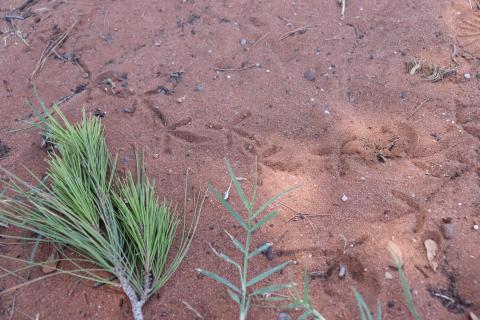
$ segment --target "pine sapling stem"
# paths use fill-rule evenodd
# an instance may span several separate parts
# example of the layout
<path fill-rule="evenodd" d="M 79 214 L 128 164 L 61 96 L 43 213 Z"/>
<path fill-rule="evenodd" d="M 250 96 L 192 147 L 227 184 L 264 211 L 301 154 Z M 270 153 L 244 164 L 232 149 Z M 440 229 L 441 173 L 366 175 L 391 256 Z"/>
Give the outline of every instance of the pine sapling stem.
<path fill-rule="evenodd" d="M 130 302 L 132 307 L 132 312 L 135 320 L 144 320 L 142 309 L 143 305 L 144 305 L 146 300 L 145 299 L 139 300 L 137 295 L 135 291 L 128 282 L 128 280 L 122 275 L 117 275 L 117 277 L 123 290 L 129 299 Z"/>

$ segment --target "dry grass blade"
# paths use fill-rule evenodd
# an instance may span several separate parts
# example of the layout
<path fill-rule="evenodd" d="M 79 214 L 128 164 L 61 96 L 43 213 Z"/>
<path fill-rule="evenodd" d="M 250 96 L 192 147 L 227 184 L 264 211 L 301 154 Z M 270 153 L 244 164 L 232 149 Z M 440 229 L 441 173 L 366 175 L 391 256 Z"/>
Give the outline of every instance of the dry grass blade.
<path fill-rule="evenodd" d="M 287 38 L 296 34 L 304 34 L 307 30 L 320 26 L 320 24 L 315 24 L 313 25 L 306 25 L 295 29 L 285 33 L 280 36 L 278 40 L 281 41 Z"/>
<path fill-rule="evenodd" d="M 38 72 L 42 69 L 49 56 L 53 54 L 56 50 L 56 49 L 60 47 L 66 39 L 75 26 L 77 22 L 74 22 L 68 29 L 59 35 L 54 39 L 50 41 L 46 48 L 43 51 L 29 79 L 33 81 Z"/>
<path fill-rule="evenodd" d="M 414 75 L 417 71 L 421 70 L 421 65 L 414 57 L 406 62 L 406 67 L 407 71 L 410 75 Z"/>
<path fill-rule="evenodd" d="M 459 67 L 458 66 L 454 66 L 446 68 L 443 68 L 435 64 L 430 66 L 429 71 L 425 77 L 425 80 L 433 82 L 437 82 L 446 78 L 452 75 L 456 74 L 457 71 Z"/>

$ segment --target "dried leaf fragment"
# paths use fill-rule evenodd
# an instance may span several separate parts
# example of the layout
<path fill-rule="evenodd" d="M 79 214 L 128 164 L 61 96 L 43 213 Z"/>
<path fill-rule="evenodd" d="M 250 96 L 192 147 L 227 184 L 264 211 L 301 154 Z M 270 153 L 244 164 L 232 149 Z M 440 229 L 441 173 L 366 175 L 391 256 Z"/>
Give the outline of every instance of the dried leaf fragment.
<path fill-rule="evenodd" d="M 432 269 L 436 272 L 438 265 L 435 258 L 436 258 L 438 250 L 438 246 L 436 242 L 435 241 L 431 239 L 427 239 L 424 243 L 426 250 L 427 255 L 427 259 Z"/>

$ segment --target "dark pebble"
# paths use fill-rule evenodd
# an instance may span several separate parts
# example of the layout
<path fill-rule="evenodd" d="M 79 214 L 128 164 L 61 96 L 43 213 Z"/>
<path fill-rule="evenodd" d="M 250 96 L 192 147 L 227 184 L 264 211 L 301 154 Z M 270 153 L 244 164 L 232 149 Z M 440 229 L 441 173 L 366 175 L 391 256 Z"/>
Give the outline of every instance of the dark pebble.
<path fill-rule="evenodd" d="M 268 260 L 272 260 L 274 259 L 273 246 L 272 244 L 271 246 L 261 252 L 263 253 L 261 254 L 265 255 Z"/>
<path fill-rule="evenodd" d="M 0 159 L 4 157 L 10 152 L 11 148 L 7 145 L 3 143 L 2 142 L 0 139 Z"/>
<path fill-rule="evenodd" d="M 451 239 L 453 236 L 454 230 L 454 226 L 451 218 L 444 218 L 446 219 L 442 219 L 443 224 L 441 226 L 441 230 L 443 235 L 445 239 Z"/>
<path fill-rule="evenodd" d="M 304 74 L 304 78 L 309 81 L 315 81 L 316 77 L 316 71 L 314 69 L 311 69 L 307 70 Z"/>
<path fill-rule="evenodd" d="M 479 80 L 480 80 L 480 73 L 477 73 L 476 75 L 476 79 Z"/>
<path fill-rule="evenodd" d="M 394 308 L 396 303 L 394 302 L 396 301 L 391 300 L 387 302 L 387 307 L 390 308 Z"/>
<path fill-rule="evenodd" d="M 122 163 L 125 165 L 127 165 L 130 160 L 130 157 L 129 156 L 125 156 L 124 158 L 123 156 Z"/>
<path fill-rule="evenodd" d="M 106 116 L 106 112 L 104 111 L 99 110 L 101 109 L 96 109 L 94 112 L 94 116 L 101 118 L 105 117 Z"/>
<path fill-rule="evenodd" d="M 289 314 L 285 312 L 282 312 L 278 314 L 277 319 L 278 320 L 291 320 L 293 319 Z"/>
<path fill-rule="evenodd" d="M 203 92 L 204 90 L 205 89 L 203 84 L 197 84 L 195 88 L 195 91 L 199 92 Z"/>
<path fill-rule="evenodd" d="M 124 113 L 134 113 L 135 109 L 131 107 L 125 107 L 123 110 Z"/>
<path fill-rule="evenodd" d="M 370 53 L 368 56 L 369 59 L 372 60 L 374 59 L 374 54 Z"/>
<path fill-rule="evenodd" d="M 403 91 L 401 91 L 400 94 L 400 98 L 402 99 L 406 99 L 408 95 L 407 92 Z"/>

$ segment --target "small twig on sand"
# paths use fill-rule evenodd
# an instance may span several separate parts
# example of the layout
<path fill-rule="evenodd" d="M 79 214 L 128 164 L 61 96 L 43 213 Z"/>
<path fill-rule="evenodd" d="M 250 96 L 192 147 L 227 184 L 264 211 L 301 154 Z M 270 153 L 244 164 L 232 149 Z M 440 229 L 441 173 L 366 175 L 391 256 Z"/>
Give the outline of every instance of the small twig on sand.
<path fill-rule="evenodd" d="M 320 24 L 315 24 L 313 25 L 306 25 L 295 29 L 285 33 L 280 36 L 278 40 L 281 41 L 287 38 L 296 34 L 301 34 L 305 33 L 308 29 L 311 29 L 320 26 Z"/>
<path fill-rule="evenodd" d="M 18 6 L 18 10 L 21 11 L 25 10 L 26 8 L 34 4 L 39 0 L 26 0 L 19 8 Z"/>
<path fill-rule="evenodd" d="M 408 120 L 414 116 L 426 103 L 432 100 L 432 98 L 429 98 L 427 99 L 421 103 L 406 117 L 406 120 Z"/>
<path fill-rule="evenodd" d="M 37 63 L 35 68 L 30 77 L 30 80 L 33 81 L 36 75 L 43 67 L 49 56 L 53 54 L 56 49 L 60 47 L 73 29 L 76 24 L 76 22 L 74 22 L 67 30 L 58 36 L 53 40 L 49 41 L 49 43 L 45 49 L 43 51 Z"/>
<path fill-rule="evenodd" d="M 266 33 L 258 39 L 255 41 L 249 46 L 245 48 L 245 50 L 249 50 L 255 46 L 261 41 L 267 37 L 270 33 L 271 32 L 268 32 Z"/>
<path fill-rule="evenodd" d="M 72 295 L 74 291 L 78 285 L 80 283 L 81 279 L 78 279 L 71 287 L 68 293 L 68 296 L 72 296 Z"/>
<path fill-rule="evenodd" d="M 26 39 L 23 37 L 22 33 L 18 27 L 17 28 L 16 24 L 13 19 L 11 19 L 7 21 L 11 22 L 9 23 L 11 24 L 14 35 L 16 35 L 26 46 L 30 46 Z"/>
<path fill-rule="evenodd" d="M 204 320 L 204 317 L 195 309 L 188 303 L 187 302 L 182 300 L 182 302 L 186 307 L 189 310 L 194 313 L 196 317 L 195 319 L 202 320 Z"/>
<path fill-rule="evenodd" d="M 341 10 L 341 19 L 344 19 L 345 15 L 346 1 L 347 0 L 340 0 L 342 9 Z"/>
<path fill-rule="evenodd" d="M 294 212 L 294 215 L 288 220 L 284 223 L 283 222 L 282 226 L 292 221 L 305 220 L 310 226 L 311 227 L 314 234 L 317 234 L 317 231 L 315 227 L 311 221 L 310 218 L 315 217 L 326 217 L 331 215 L 317 214 L 313 214 L 303 213 L 299 212 L 285 204 L 281 202 L 279 202 L 279 204 Z M 316 242 L 316 240 L 313 241 Z"/>
<path fill-rule="evenodd" d="M 261 65 L 257 64 L 251 64 L 241 68 L 217 68 L 213 70 L 216 71 L 223 72 L 230 71 L 242 71 L 257 67 L 257 68 Z"/>
<path fill-rule="evenodd" d="M 16 297 L 16 293 L 14 293 L 13 296 L 12 304 L 10 308 L 10 312 L 9 317 L 10 320 L 14 318 L 13 317 L 15 313 Z"/>
<path fill-rule="evenodd" d="M 294 25 L 292 21 L 286 18 L 281 16 L 277 16 L 280 20 L 285 22 L 287 25 L 288 26 L 290 27 L 291 26 L 293 27 Z"/>

